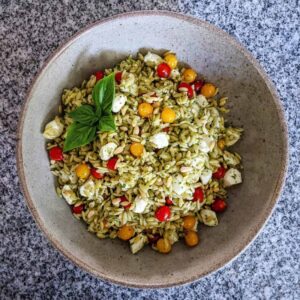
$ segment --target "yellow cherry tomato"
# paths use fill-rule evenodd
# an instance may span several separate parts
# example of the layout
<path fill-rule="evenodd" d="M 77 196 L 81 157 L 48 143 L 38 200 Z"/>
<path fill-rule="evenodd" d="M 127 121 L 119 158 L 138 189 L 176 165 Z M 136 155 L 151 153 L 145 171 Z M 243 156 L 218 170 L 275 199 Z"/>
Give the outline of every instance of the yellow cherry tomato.
<path fill-rule="evenodd" d="M 144 148 L 144 146 L 140 143 L 136 142 L 132 144 L 131 143 L 130 150 L 131 154 L 136 157 L 140 157 L 142 155 Z"/>
<path fill-rule="evenodd" d="M 199 239 L 198 235 L 195 231 L 189 230 L 185 233 L 185 235 L 184 236 L 186 244 L 191 247 L 195 246 L 199 243 Z"/>
<path fill-rule="evenodd" d="M 223 150 L 225 147 L 225 140 L 223 139 L 219 139 L 221 140 L 218 140 L 217 144 L 220 149 Z"/>
<path fill-rule="evenodd" d="M 201 89 L 201 94 L 207 98 L 210 98 L 214 96 L 216 92 L 216 88 L 213 84 L 209 83 L 207 83 L 203 85 Z"/>
<path fill-rule="evenodd" d="M 168 107 L 165 107 L 162 112 L 161 115 L 162 121 L 166 123 L 170 123 L 174 122 L 175 118 L 176 118 L 176 114 L 174 110 Z"/>
<path fill-rule="evenodd" d="M 183 81 L 188 82 L 186 83 L 190 83 L 194 82 L 197 76 L 197 74 L 193 69 L 190 68 L 186 69 L 183 73 Z"/>
<path fill-rule="evenodd" d="M 79 177 L 81 179 L 85 179 L 89 177 L 90 173 L 90 168 L 87 164 L 83 163 L 79 165 L 78 165 L 75 170 L 77 177 Z"/>
<path fill-rule="evenodd" d="M 153 108 L 151 104 L 145 102 L 140 104 L 139 103 L 138 109 L 139 115 L 144 118 L 149 118 L 151 116 L 153 112 Z"/>
<path fill-rule="evenodd" d="M 157 245 L 156 246 L 159 252 L 162 253 L 166 254 L 170 252 L 171 250 L 171 245 L 169 241 L 169 240 L 162 238 L 157 241 Z"/>
<path fill-rule="evenodd" d="M 196 218 L 193 216 L 185 216 L 183 219 L 183 228 L 186 229 L 193 229 L 196 223 Z"/>
<path fill-rule="evenodd" d="M 171 54 L 166 54 L 164 58 L 164 59 L 169 66 L 173 69 L 176 68 L 178 61 L 176 55 L 169 53 Z"/>
<path fill-rule="evenodd" d="M 133 236 L 135 232 L 133 227 L 128 225 L 124 225 L 118 230 L 117 234 L 118 238 L 125 241 L 131 239 Z"/>

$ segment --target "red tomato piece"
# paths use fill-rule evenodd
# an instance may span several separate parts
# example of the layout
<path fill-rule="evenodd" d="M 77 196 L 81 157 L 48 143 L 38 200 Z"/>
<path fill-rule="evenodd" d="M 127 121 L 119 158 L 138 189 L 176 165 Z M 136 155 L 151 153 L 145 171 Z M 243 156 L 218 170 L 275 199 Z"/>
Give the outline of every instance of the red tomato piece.
<path fill-rule="evenodd" d="M 227 204 L 224 199 L 216 198 L 212 204 L 211 207 L 213 211 L 218 212 L 222 212 L 227 208 Z"/>
<path fill-rule="evenodd" d="M 84 209 L 84 205 L 82 204 L 78 206 L 72 206 L 72 207 L 71 210 L 72 208 L 72 213 L 76 214 L 80 214 Z"/>
<path fill-rule="evenodd" d="M 204 84 L 204 81 L 202 80 L 196 80 L 193 85 L 195 93 L 197 94 L 200 93 L 201 89 Z"/>
<path fill-rule="evenodd" d="M 166 203 L 166 205 L 171 206 L 169 205 L 173 205 L 173 202 L 171 198 L 170 197 L 166 197 L 165 199 Z"/>
<path fill-rule="evenodd" d="M 121 203 L 127 201 L 129 200 L 124 196 L 122 196 L 120 197 L 121 201 L 120 200 Z M 125 209 L 129 209 L 131 207 L 131 203 L 127 204 L 129 205 L 124 206 Z"/>
<path fill-rule="evenodd" d="M 118 159 L 117 157 L 112 157 L 112 158 L 108 160 L 107 164 L 107 168 L 111 170 L 115 170 L 116 168 L 116 166 Z"/>
<path fill-rule="evenodd" d="M 91 175 L 96 179 L 101 179 L 105 176 L 99 172 L 98 171 L 96 168 L 92 168 L 91 171 Z"/>
<path fill-rule="evenodd" d="M 220 166 L 214 174 L 213 172 L 213 178 L 216 179 L 220 179 L 224 177 L 226 172 L 226 169 L 222 166 Z"/>
<path fill-rule="evenodd" d="M 115 75 L 115 79 L 118 84 L 120 84 L 122 79 L 122 72 L 117 72 Z"/>
<path fill-rule="evenodd" d="M 171 70 L 170 66 L 169 65 L 165 63 L 162 63 L 157 66 L 157 75 L 161 78 L 168 78 L 170 76 Z"/>
<path fill-rule="evenodd" d="M 49 156 L 51 160 L 60 161 L 64 160 L 63 159 L 63 151 L 60 147 L 56 146 L 52 148 L 49 151 Z"/>
<path fill-rule="evenodd" d="M 96 76 L 96 80 L 98 81 L 104 78 L 105 75 L 103 71 L 97 71 L 97 73 L 96 71 L 94 75 Z"/>
<path fill-rule="evenodd" d="M 193 89 L 191 85 L 185 82 L 181 82 L 178 86 L 178 90 L 181 92 L 187 92 L 187 95 L 189 99 L 193 98 L 194 94 L 194 93 Z"/>
<path fill-rule="evenodd" d="M 203 190 L 199 187 L 195 189 L 193 197 L 193 201 L 196 201 L 203 202 L 204 198 L 204 195 Z"/>
<path fill-rule="evenodd" d="M 167 132 L 167 134 L 170 130 L 170 127 L 166 127 L 162 129 L 163 132 Z"/>
<path fill-rule="evenodd" d="M 162 206 L 158 208 L 157 209 L 155 213 L 155 217 L 161 222 L 163 222 L 169 220 L 171 215 L 171 211 L 169 207 L 167 206 Z"/>

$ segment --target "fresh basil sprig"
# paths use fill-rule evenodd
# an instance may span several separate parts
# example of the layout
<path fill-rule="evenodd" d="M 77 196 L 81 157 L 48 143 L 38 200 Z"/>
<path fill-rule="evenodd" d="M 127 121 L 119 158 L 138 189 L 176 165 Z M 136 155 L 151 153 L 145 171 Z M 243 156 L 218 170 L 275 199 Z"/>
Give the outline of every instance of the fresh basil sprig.
<path fill-rule="evenodd" d="M 73 118 L 73 123 L 68 127 L 66 139 L 64 145 L 64 152 L 69 151 L 75 148 L 86 145 L 95 139 L 97 131 L 104 132 L 111 131 L 115 131 L 116 127 L 114 122 L 114 118 L 112 114 L 112 104 L 115 97 L 115 74 L 112 73 L 96 83 L 92 92 L 92 96 L 95 105 L 83 105 L 68 114 Z"/>

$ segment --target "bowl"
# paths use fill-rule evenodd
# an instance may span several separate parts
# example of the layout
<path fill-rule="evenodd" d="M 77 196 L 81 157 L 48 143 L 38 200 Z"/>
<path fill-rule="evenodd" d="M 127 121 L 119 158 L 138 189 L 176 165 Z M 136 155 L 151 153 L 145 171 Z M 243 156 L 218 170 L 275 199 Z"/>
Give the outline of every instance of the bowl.
<path fill-rule="evenodd" d="M 284 181 L 287 165 L 287 131 L 283 113 L 276 91 L 265 73 L 254 58 L 239 44 L 231 37 L 219 29 L 201 20 L 176 13 L 153 11 L 145 11 L 119 15 L 94 23 L 75 35 L 52 55 L 39 72 L 29 90 L 19 123 L 17 156 L 19 175 L 27 203 L 35 219 L 46 236 L 56 248 L 77 265 L 97 276 L 105 280 L 128 286 L 148 288 L 168 287 L 185 283 L 198 279 L 222 267 L 245 249 L 258 233 L 270 215 L 280 194 Z M 229 210 L 219 217 L 220 225 L 212 228 L 200 227 L 200 246 L 189 249 L 182 243 L 176 243 L 171 254 L 161 255 L 147 247 L 135 256 L 131 254 L 126 243 L 116 240 L 101 240 L 86 230 L 86 226 L 73 217 L 67 204 L 55 194 L 55 181 L 49 170 L 49 162 L 42 133 L 44 126 L 56 114 L 62 91 L 65 87 L 71 87 L 80 83 L 96 70 L 111 66 L 126 56 L 141 51 L 153 48 L 160 51 L 171 50 L 175 51 L 180 61 L 185 62 L 193 67 L 220 88 L 221 94 L 229 97 L 231 110 L 227 120 L 237 126 L 243 126 L 245 130 L 243 138 L 234 148 L 243 158 L 243 184 L 229 190 Z"/>

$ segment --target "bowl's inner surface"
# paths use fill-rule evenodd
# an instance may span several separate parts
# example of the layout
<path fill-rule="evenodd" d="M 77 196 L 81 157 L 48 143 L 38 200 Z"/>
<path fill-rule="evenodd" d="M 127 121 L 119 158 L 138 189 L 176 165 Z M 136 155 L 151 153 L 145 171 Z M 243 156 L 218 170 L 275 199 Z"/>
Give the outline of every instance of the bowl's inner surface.
<path fill-rule="evenodd" d="M 23 137 L 21 142 L 25 180 L 34 207 L 42 225 L 58 246 L 80 263 L 99 275 L 125 284 L 149 286 L 160 286 L 184 282 L 198 277 L 217 268 L 235 256 L 253 237 L 264 221 L 274 201 L 274 193 L 284 161 L 284 136 L 280 119 L 272 96 L 262 77 L 246 56 L 225 36 L 207 26 L 170 16 L 153 15 L 144 17 L 137 15 L 108 21 L 92 28 L 74 40 L 54 57 L 33 86 L 21 133 Z M 182 242 L 175 245 L 171 254 L 161 255 L 146 248 L 136 255 L 131 254 L 126 244 L 116 240 L 100 240 L 95 236 L 87 232 L 85 225 L 73 218 L 69 208 L 65 201 L 58 198 L 55 192 L 55 182 L 49 170 L 49 163 L 45 146 L 45 140 L 41 133 L 45 125 L 56 113 L 63 88 L 78 84 L 96 70 L 111 66 L 129 54 L 134 54 L 140 50 L 152 48 L 162 50 L 170 49 L 176 52 L 179 60 L 190 65 L 220 88 L 220 93 L 229 97 L 231 112 L 227 117 L 230 123 L 245 128 L 244 137 L 234 149 L 243 156 L 244 174 L 243 184 L 231 189 L 229 195 L 229 208 L 220 218 L 220 225 L 214 228 L 200 227 L 199 231 L 201 242 L 198 247 L 189 250 Z"/>

